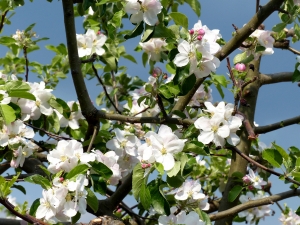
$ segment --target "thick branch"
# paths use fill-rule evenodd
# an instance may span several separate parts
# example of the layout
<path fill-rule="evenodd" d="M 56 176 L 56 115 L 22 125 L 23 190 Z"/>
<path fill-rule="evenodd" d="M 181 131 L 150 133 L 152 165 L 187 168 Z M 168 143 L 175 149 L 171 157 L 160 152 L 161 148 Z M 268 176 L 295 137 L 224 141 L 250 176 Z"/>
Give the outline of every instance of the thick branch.
<path fill-rule="evenodd" d="M 259 11 L 255 14 L 247 24 L 236 32 L 235 36 L 228 42 L 224 45 L 222 49 L 215 56 L 221 60 L 225 58 L 236 49 L 240 47 L 244 40 L 260 26 L 266 18 L 268 18 L 273 12 L 278 10 L 284 1 L 285 0 L 270 0 L 265 6 L 261 7 Z"/>
<path fill-rule="evenodd" d="M 272 124 L 271 124 L 264 126 L 260 126 L 255 128 L 255 133 L 257 134 L 261 134 L 273 131 L 281 128 L 295 124 L 296 124 L 300 123 L 300 116 L 296 116 L 298 117 L 295 117 L 288 119 Z"/>
<path fill-rule="evenodd" d="M 293 72 L 279 72 L 281 73 L 267 74 L 261 74 L 259 75 L 260 79 L 260 83 L 262 87 L 262 85 L 278 83 L 283 82 L 291 82 L 292 80 Z"/>
<path fill-rule="evenodd" d="M 65 27 L 68 52 L 69 62 L 71 70 L 72 77 L 76 92 L 80 105 L 83 115 L 87 118 L 88 122 L 90 117 L 96 110 L 91 101 L 87 90 L 81 69 L 81 62 L 78 53 L 76 34 L 74 17 L 73 4 L 73 0 L 63 0 L 62 3 L 63 3 L 64 21 Z"/>
<path fill-rule="evenodd" d="M 228 210 L 213 214 L 209 215 L 211 221 L 215 221 L 223 218 L 236 216 L 235 215 L 240 212 L 251 208 L 260 206 L 265 205 L 272 204 L 275 202 L 291 197 L 300 195 L 300 189 L 294 189 L 296 190 L 292 190 L 285 192 L 279 193 L 272 196 L 256 200 L 251 200 L 248 202 L 239 205 L 229 209 Z"/>

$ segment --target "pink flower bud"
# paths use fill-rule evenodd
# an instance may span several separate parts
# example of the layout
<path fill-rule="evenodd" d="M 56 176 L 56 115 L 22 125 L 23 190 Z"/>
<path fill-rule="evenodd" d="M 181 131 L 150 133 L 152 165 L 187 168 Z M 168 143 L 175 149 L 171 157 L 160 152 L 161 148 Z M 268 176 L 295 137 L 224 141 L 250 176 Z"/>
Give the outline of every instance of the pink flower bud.
<path fill-rule="evenodd" d="M 190 30 L 189 31 L 190 35 L 193 35 L 194 34 L 194 30 L 192 29 Z"/>
<path fill-rule="evenodd" d="M 246 68 L 245 64 L 241 63 L 237 63 L 235 66 L 235 69 L 242 72 L 246 70 Z"/>
<path fill-rule="evenodd" d="M 143 164 L 140 166 L 144 169 L 146 169 L 148 166 L 148 164 Z"/>
<path fill-rule="evenodd" d="M 164 73 L 163 79 L 167 79 L 168 77 L 166 73 Z"/>
<path fill-rule="evenodd" d="M 158 67 L 155 67 L 152 72 L 152 76 L 156 78 L 157 77 L 161 75 L 162 74 L 162 70 Z"/>
<path fill-rule="evenodd" d="M 256 189 L 251 185 L 249 185 L 248 188 L 250 191 Z"/>
<path fill-rule="evenodd" d="M 197 38 L 197 40 L 201 41 L 203 37 L 204 36 L 198 35 Z"/>
<path fill-rule="evenodd" d="M 63 176 L 62 178 L 61 176 L 59 179 L 60 182 L 63 182 L 64 180 Z"/>
<path fill-rule="evenodd" d="M 242 179 L 244 183 L 249 184 L 251 183 L 251 180 L 247 177 L 249 176 L 244 176 Z"/>
<path fill-rule="evenodd" d="M 99 31 L 98 30 L 97 35 L 100 35 L 101 33 L 101 31 Z"/>
<path fill-rule="evenodd" d="M 203 29 L 199 29 L 201 30 L 198 30 L 198 34 L 202 36 L 206 35 L 205 34 L 205 31 Z"/>

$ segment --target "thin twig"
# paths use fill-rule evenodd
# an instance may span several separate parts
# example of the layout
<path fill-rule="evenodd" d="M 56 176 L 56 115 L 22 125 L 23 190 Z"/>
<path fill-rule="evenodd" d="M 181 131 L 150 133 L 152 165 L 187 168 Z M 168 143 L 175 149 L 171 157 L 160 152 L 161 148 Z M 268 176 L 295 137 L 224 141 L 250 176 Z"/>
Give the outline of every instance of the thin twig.
<path fill-rule="evenodd" d="M 230 217 L 236 215 L 240 212 L 251 208 L 258 207 L 264 205 L 272 204 L 275 202 L 291 197 L 300 195 L 300 191 L 299 189 L 296 189 L 292 190 L 276 194 L 272 196 L 259 199 L 255 200 L 251 200 L 244 203 L 223 211 L 208 215 L 212 222 L 213 221 L 219 220 L 223 218 Z"/>
<path fill-rule="evenodd" d="M 101 78 L 98 74 L 97 70 L 94 65 L 93 63 L 92 66 L 93 70 L 95 74 L 95 75 L 97 78 L 99 82 L 102 86 L 106 96 L 108 98 L 110 102 L 118 113 L 121 114 L 121 112 L 117 107 L 111 98 L 107 91 L 106 87 L 103 82 Z"/>
<path fill-rule="evenodd" d="M 25 60 L 25 64 L 26 70 L 25 77 L 26 83 L 28 81 L 29 71 L 28 65 L 29 61 L 28 63 L 27 51 L 27 47 L 25 45 L 23 48 L 23 52 Z"/>
<path fill-rule="evenodd" d="M 256 0 L 256 14 L 259 10 L 260 0 Z"/>
<path fill-rule="evenodd" d="M 98 131 L 98 127 L 96 126 L 94 126 L 94 129 L 92 137 L 87 150 L 87 153 L 89 153 L 92 147 L 94 141 L 97 133 Z"/>
<path fill-rule="evenodd" d="M 262 134 L 276 130 L 281 128 L 295 124 L 296 124 L 300 123 L 300 116 L 299 116 L 288 119 L 284 120 L 283 120 L 279 122 L 263 126 L 256 127 L 254 130 L 256 134 Z"/>
<path fill-rule="evenodd" d="M 284 210 L 281 205 L 277 202 L 275 202 L 275 203 L 281 211 L 283 214 L 284 212 Z M 267 191 L 270 196 L 272 196 L 272 194 L 270 190 L 270 189 Z"/>
<path fill-rule="evenodd" d="M 250 122 L 244 113 L 243 113 L 239 111 L 237 111 L 237 114 L 240 114 L 243 118 L 243 124 L 249 136 L 248 135 L 248 140 L 256 140 L 257 136 L 254 131 L 252 126 L 251 126 Z"/>
<path fill-rule="evenodd" d="M 25 125 L 38 130 L 42 131 L 50 137 L 56 139 L 72 140 L 74 139 L 66 137 L 65 137 L 55 134 L 52 133 L 42 128 L 39 128 L 32 125 L 26 122 L 23 122 Z"/>
<path fill-rule="evenodd" d="M 161 111 L 163 115 L 163 118 L 167 118 L 168 116 L 168 115 L 165 110 L 163 104 L 161 97 L 157 94 L 156 96 L 156 100 Z"/>
<path fill-rule="evenodd" d="M 133 117 L 134 117 L 148 110 L 149 109 L 151 108 L 149 106 L 139 112 L 133 115 Z"/>
<path fill-rule="evenodd" d="M 288 47 L 288 50 L 295 54 L 300 55 L 300 51 L 297 50 L 291 47 Z"/>
<path fill-rule="evenodd" d="M 84 60 L 81 60 L 82 65 L 83 64 L 87 63 L 91 63 L 95 62 L 95 61 L 97 58 L 97 54 L 93 53 L 95 54 L 91 54 L 93 55 L 89 58 Z"/>
<path fill-rule="evenodd" d="M 242 157 L 249 162 L 266 171 L 270 173 L 279 177 L 284 177 L 284 179 L 299 186 L 300 186 L 300 182 L 297 181 L 291 178 L 284 174 L 279 173 L 269 168 L 268 168 L 261 164 L 257 162 L 239 150 L 237 147 L 233 146 L 229 146 L 226 148 L 234 151 Z"/>
<path fill-rule="evenodd" d="M 116 87 L 116 83 L 114 71 L 111 71 L 111 73 L 113 84 L 113 89 L 117 88 Z M 114 97 L 116 108 L 118 108 L 118 100 L 117 95 L 115 92 Z"/>
<path fill-rule="evenodd" d="M 15 206 L 11 204 L 8 200 L 4 198 L 0 198 L 0 204 L 1 204 L 7 208 L 10 212 L 20 218 L 29 223 L 37 225 L 47 225 L 49 224 L 44 222 L 40 220 L 39 220 L 32 216 L 28 214 L 23 215 L 15 210 Z"/>
<path fill-rule="evenodd" d="M 257 77 L 254 77 L 254 78 L 244 83 L 242 83 L 241 87 L 241 91 L 243 91 L 246 86 L 253 82 L 257 80 Z"/>
<path fill-rule="evenodd" d="M 4 21 L 7 14 L 9 10 L 7 10 L 2 14 L 1 18 L 0 27 L 0 32 L 1 32 L 4 26 Z"/>

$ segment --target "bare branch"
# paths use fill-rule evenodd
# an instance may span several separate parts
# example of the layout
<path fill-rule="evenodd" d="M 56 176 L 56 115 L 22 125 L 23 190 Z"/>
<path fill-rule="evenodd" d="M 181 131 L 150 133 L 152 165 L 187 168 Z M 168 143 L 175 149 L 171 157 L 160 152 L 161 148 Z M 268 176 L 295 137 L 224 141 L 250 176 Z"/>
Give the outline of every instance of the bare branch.
<path fill-rule="evenodd" d="M 259 77 L 261 86 L 264 85 L 268 84 L 272 84 L 282 82 L 291 82 L 292 80 L 293 72 L 279 72 L 281 73 L 267 74 L 260 74 Z"/>
<path fill-rule="evenodd" d="M 25 72 L 25 77 L 26 83 L 28 81 L 29 73 L 29 69 L 28 65 L 29 63 L 27 53 L 27 48 L 25 45 L 23 48 L 23 52 L 25 60 L 25 68 L 26 74 Z"/>
<path fill-rule="evenodd" d="M 98 131 L 98 127 L 96 126 L 95 125 L 94 130 L 91 141 L 90 141 L 87 151 L 87 153 L 89 153 L 91 149 L 95 138 Z"/>
<path fill-rule="evenodd" d="M 300 51 L 297 50 L 291 47 L 288 47 L 288 50 L 297 55 L 300 55 Z"/>
<path fill-rule="evenodd" d="M 245 26 L 238 30 L 232 39 L 225 44 L 222 48 L 215 56 L 221 60 L 225 58 L 236 49 L 240 47 L 243 41 L 250 36 L 250 34 L 254 32 L 263 22 L 264 20 L 270 16 L 273 12 L 278 10 L 284 1 L 285 0 L 270 0 L 266 5 L 261 7 L 260 9 L 251 19 Z"/>
<path fill-rule="evenodd" d="M 276 194 L 272 196 L 256 200 L 252 200 L 229 209 L 221 212 L 209 215 L 211 221 L 215 221 L 224 218 L 233 216 L 237 214 L 238 213 L 251 208 L 260 206 L 265 205 L 272 204 L 275 202 L 288 198 L 300 195 L 300 189 L 295 189 L 293 190 L 292 190 Z"/>
<path fill-rule="evenodd" d="M 106 96 L 109 100 L 112 105 L 119 114 L 121 114 L 121 112 L 111 98 L 108 92 L 107 91 L 106 87 L 103 82 L 101 78 L 98 74 L 97 70 L 94 65 L 93 63 L 92 65 L 93 70 L 95 74 L 95 76 L 96 76 L 104 91 Z"/>
<path fill-rule="evenodd" d="M 255 129 L 255 133 L 258 134 L 262 134 L 276 130 L 281 128 L 295 124 L 296 124 L 300 123 L 300 116 L 297 116 L 292 118 L 284 120 L 283 120 L 279 122 L 263 126 L 256 127 Z"/>
<path fill-rule="evenodd" d="M 121 121 L 119 122 L 136 123 L 147 123 L 166 124 L 172 124 L 183 125 L 188 126 L 194 123 L 194 121 L 190 119 L 171 118 L 169 117 L 165 118 L 151 117 L 138 117 L 126 116 L 117 114 L 113 114 L 107 113 L 103 111 L 98 111 L 96 116 L 99 118 L 110 120 Z"/>
<path fill-rule="evenodd" d="M 279 177 L 283 176 L 285 180 L 295 184 L 299 186 L 300 186 L 300 182 L 297 181 L 291 178 L 286 175 L 279 173 L 273 170 L 268 168 L 261 164 L 257 162 L 242 152 L 236 147 L 234 146 L 229 146 L 231 147 L 227 147 L 227 149 L 230 149 L 234 151 L 249 162 L 266 171 L 270 173 Z"/>

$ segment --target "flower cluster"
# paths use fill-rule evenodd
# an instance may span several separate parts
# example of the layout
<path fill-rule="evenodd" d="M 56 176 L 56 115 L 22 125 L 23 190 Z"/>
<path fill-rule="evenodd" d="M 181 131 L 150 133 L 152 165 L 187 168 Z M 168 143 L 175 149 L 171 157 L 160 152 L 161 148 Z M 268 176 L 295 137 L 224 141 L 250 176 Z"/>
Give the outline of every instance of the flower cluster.
<path fill-rule="evenodd" d="M 282 223 L 284 225 L 299 225 L 300 223 L 300 216 L 298 215 L 293 211 L 289 209 L 289 212 L 286 214 L 284 214 L 282 213 L 279 219 Z"/>
<path fill-rule="evenodd" d="M 107 37 L 103 34 L 99 32 L 97 33 L 95 33 L 95 31 L 89 28 L 85 34 L 76 34 L 78 50 L 79 57 L 89 56 L 95 53 L 98 55 L 102 55 L 106 52 L 105 51 L 102 47 L 106 41 L 107 39 Z"/>
<path fill-rule="evenodd" d="M 43 81 L 39 83 L 28 83 L 30 87 L 31 88 L 29 92 L 34 96 L 36 100 L 34 101 L 29 99 L 19 98 L 15 98 L 11 101 L 17 104 L 21 108 L 22 120 L 25 121 L 29 120 L 29 119 L 33 120 L 37 120 L 40 118 L 41 114 L 48 116 L 50 116 L 53 112 L 53 108 L 49 105 L 49 100 L 54 97 L 51 92 L 52 92 L 52 89 L 47 89 L 44 82 Z"/>
<path fill-rule="evenodd" d="M 248 56 L 253 55 L 256 60 L 259 56 L 264 55 L 270 55 L 274 53 L 273 46 L 275 40 L 271 35 L 271 31 L 268 31 L 256 29 L 250 36 L 242 45 L 246 47 L 240 47 L 241 50 L 246 52 Z"/>
<path fill-rule="evenodd" d="M 52 187 L 46 190 L 43 190 L 43 198 L 40 199 L 40 205 L 37 210 L 36 215 L 37 218 L 43 218 L 49 222 L 66 221 L 70 221 L 71 217 L 75 216 L 77 212 L 82 214 L 86 213 L 86 208 L 87 204 L 86 200 L 87 196 L 87 191 L 85 188 L 88 184 L 88 179 L 86 178 L 87 174 L 79 174 L 69 180 L 57 175 L 58 174 L 67 173 L 80 164 L 85 164 L 89 166 L 91 162 L 100 162 L 102 163 L 112 170 L 113 174 L 109 181 L 111 184 L 116 185 L 121 178 L 119 167 L 117 163 L 119 156 L 116 156 L 115 152 L 111 151 L 103 154 L 98 150 L 94 150 L 90 153 L 86 153 L 83 151 L 83 147 L 81 143 L 75 140 L 62 140 L 57 143 L 56 148 L 51 151 L 47 156 L 47 159 L 49 163 L 48 169 L 51 173 L 56 174 L 52 182 Z M 90 174 L 94 173 L 92 168 Z"/>
<path fill-rule="evenodd" d="M 221 48 L 219 44 L 216 41 L 222 37 L 219 33 L 219 30 L 209 30 L 207 26 L 202 26 L 201 20 L 193 26 L 195 27 L 190 31 L 190 35 L 189 40 L 180 40 L 178 47 L 179 53 L 174 57 L 174 62 L 177 67 L 181 67 L 185 66 L 189 64 L 190 66 L 189 70 L 189 74 L 195 74 L 199 78 L 208 76 L 211 72 L 215 72 L 217 67 L 219 67 L 220 63 L 219 59 L 214 56 Z"/>
<path fill-rule="evenodd" d="M 163 165 L 165 171 L 169 171 L 173 168 L 175 164 L 175 160 L 173 155 L 182 151 L 186 140 L 180 139 L 172 132 L 171 128 L 165 125 L 161 125 L 157 133 L 150 131 L 146 133 L 145 138 L 145 143 L 138 148 L 138 152 L 140 156 L 140 160 L 143 162 L 152 163 L 157 162 Z"/>
<path fill-rule="evenodd" d="M 259 175 L 255 175 L 254 171 L 251 169 L 249 169 L 249 174 L 243 177 L 244 184 L 245 182 L 248 186 L 249 184 L 249 189 L 253 189 L 254 188 L 259 189 L 263 189 L 264 186 L 267 185 L 267 182 L 262 179 Z"/>
<path fill-rule="evenodd" d="M 158 38 L 153 38 L 148 41 L 143 43 L 141 42 L 140 41 L 140 45 L 144 51 L 148 54 L 149 58 L 149 60 L 156 61 L 160 61 L 161 57 L 161 53 L 164 49 L 164 48 L 167 44 L 164 39 Z"/>
<path fill-rule="evenodd" d="M 206 194 L 200 193 L 201 189 L 201 185 L 198 180 L 188 180 L 183 183 L 181 187 L 170 192 L 170 194 L 175 194 L 175 199 L 180 201 L 179 205 L 181 205 L 186 208 L 199 208 L 202 210 L 208 210 L 209 208 L 209 203 L 205 200 L 207 200 L 207 196 L 204 195 Z M 182 203 L 180 203 L 181 201 L 185 201 Z"/>
<path fill-rule="evenodd" d="M 159 0 L 127 0 L 126 3 L 125 8 L 125 12 L 129 14 L 132 14 L 130 18 L 130 21 L 137 24 L 143 21 L 147 24 L 151 26 L 154 26 L 158 21 L 157 14 L 161 13 L 162 6 Z"/>
<path fill-rule="evenodd" d="M 205 102 L 206 110 L 205 110 L 208 114 L 208 116 L 203 116 L 196 120 L 194 124 L 197 129 L 200 129 L 200 134 L 197 140 L 205 144 L 212 142 L 217 146 L 223 147 L 225 144 L 225 138 L 228 143 L 235 146 L 239 143 L 240 139 L 236 134 L 236 132 L 242 124 L 242 119 L 237 116 L 232 116 L 232 111 L 233 113 L 234 108 L 233 104 L 229 103 L 225 105 L 225 103 L 221 102 L 215 107 L 209 102 Z"/>
<path fill-rule="evenodd" d="M 263 205 L 263 206 L 252 208 L 238 213 L 238 215 L 240 218 L 244 218 L 245 217 L 247 222 L 251 223 L 255 222 L 254 223 L 263 218 L 266 216 L 270 216 L 272 213 L 271 208 L 270 210 L 270 205 Z M 269 196 L 262 191 L 258 191 L 255 195 L 251 192 L 247 192 L 246 195 L 241 195 L 239 199 L 241 203 L 245 203 L 250 201 L 251 200 L 258 200 Z"/>
<path fill-rule="evenodd" d="M 204 225 L 205 223 L 200 219 L 198 214 L 196 212 L 192 211 L 188 214 L 187 215 L 185 211 L 182 211 L 176 215 L 174 215 L 174 212 L 176 212 L 176 208 L 172 206 L 171 211 L 172 213 L 168 216 L 164 215 L 159 217 L 158 222 L 159 225 L 168 225 L 173 224 L 171 225 L 182 224 L 187 224 L 200 225 Z"/>
<path fill-rule="evenodd" d="M 117 128 L 114 131 L 116 135 L 112 140 L 110 140 L 106 143 L 106 147 L 116 153 L 117 161 L 122 177 L 126 176 L 127 174 L 131 172 L 134 166 L 139 162 L 137 149 L 141 144 L 140 140 L 134 135 L 131 133 L 127 131 L 123 131 Z"/>

